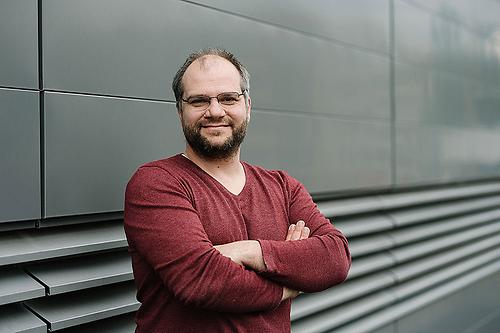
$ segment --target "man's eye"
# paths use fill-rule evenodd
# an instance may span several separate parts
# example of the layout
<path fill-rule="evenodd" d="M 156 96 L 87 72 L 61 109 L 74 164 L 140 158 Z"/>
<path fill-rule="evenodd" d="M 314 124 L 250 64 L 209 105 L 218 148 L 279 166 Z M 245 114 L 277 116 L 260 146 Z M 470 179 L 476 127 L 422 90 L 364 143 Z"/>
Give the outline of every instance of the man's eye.
<path fill-rule="evenodd" d="M 219 99 L 219 103 L 226 105 L 232 105 L 238 102 L 238 98 L 236 96 L 232 95 L 221 95 L 223 96 L 219 96 L 218 101 Z"/>
<path fill-rule="evenodd" d="M 208 98 L 203 97 L 199 96 L 201 97 L 194 97 L 189 99 L 188 103 L 195 107 L 207 105 L 205 104 L 209 103 L 209 102 Z"/>

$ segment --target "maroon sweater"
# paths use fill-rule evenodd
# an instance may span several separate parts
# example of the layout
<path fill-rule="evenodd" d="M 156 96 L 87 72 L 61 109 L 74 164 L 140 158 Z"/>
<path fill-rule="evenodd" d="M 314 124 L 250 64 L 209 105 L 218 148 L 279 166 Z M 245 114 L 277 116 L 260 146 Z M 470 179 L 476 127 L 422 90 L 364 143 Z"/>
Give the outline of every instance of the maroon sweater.
<path fill-rule="evenodd" d="M 193 163 L 180 154 L 170 158 L 149 163 L 139 168 L 128 183 L 125 199 L 125 228 L 132 260 L 135 281 L 138 289 L 137 298 L 142 304 L 136 315 L 137 332 L 290 332 L 290 300 L 281 302 L 282 285 L 305 292 L 318 292 L 341 282 L 346 278 L 351 263 L 346 238 L 318 210 L 303 185 L 282 171 L 269 171 L 243 162 L 247 182 L 239 195 L 235 195 Z M 243 268 L 218 252 L 213 246 L 248 239 L 259 240 L 267 270 L 259 274 Z M 312 232 L 306 240 L 284 241 L 289 225 L 303 219 Z"/>

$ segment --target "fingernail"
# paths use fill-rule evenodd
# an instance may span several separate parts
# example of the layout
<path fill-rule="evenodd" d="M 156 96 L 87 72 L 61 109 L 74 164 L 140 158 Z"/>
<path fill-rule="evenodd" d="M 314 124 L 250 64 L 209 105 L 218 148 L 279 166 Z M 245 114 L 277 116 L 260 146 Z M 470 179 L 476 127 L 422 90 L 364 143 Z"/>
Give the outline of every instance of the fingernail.
<path fill-rule="evenodd" d="M 305 225 L 304 221 L 301 220 L 297 222 L 297 225 L 300 226 L 304 226 Z"/>
<path fill-rule="evenodd" d="M 289 226 L 289 230 L 293 229 L 295 226 L 296 225 L 292 224 Z"/>

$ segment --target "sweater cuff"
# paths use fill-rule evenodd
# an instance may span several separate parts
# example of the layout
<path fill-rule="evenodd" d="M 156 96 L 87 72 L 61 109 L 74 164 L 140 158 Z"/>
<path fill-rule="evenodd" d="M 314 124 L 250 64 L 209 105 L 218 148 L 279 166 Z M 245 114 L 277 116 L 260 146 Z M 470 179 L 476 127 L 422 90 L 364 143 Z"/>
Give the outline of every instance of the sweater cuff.
<path fill-rule="evenodd" d="M 272 254 L 273 254 L 273 250 L 272 241 L 268 240 L 263 240 L 257 239 L 260 244 L 263 258 L 266 269 L 261 273 L 265 273 L 267 275 L 272 275 L 276 273 L 277 273 L 278 269 L 277 264 L 275 261 L 275 259 Z"/>

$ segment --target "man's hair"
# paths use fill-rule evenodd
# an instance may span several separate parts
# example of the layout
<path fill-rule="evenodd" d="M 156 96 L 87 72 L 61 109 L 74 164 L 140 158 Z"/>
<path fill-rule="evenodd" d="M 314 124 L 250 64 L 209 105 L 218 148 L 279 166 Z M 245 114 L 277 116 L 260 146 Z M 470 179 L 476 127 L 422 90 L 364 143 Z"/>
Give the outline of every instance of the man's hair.
<path fill-rule="evenodd" d="M 176 106 L 179 111 L 181 110 L 181 100 L 183 95 L 184 89 L 182 82 L 183 77 L 188 67 L 196 60 L 204 56 L 211 55 L 215 55 L 226 59 L 234 65 L 240 74 L 240 84 L 241 90 L 244 94 L 246 104 L 248 100 L 250 86 L 249 79 L 249 74 L 247 70 L 239 60 L 231 53 L 223 49 L 217 48 L 207 48 L 194 52 L 189 55 L 184 63 L 177 72 L 172 83 L 172 87 L 176 101 Z"/>

